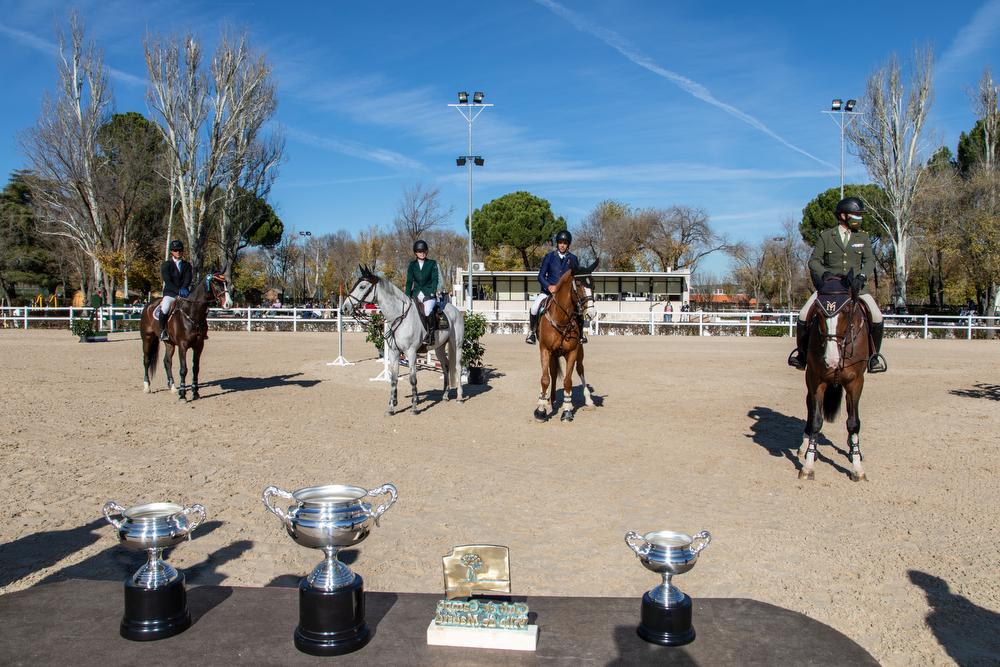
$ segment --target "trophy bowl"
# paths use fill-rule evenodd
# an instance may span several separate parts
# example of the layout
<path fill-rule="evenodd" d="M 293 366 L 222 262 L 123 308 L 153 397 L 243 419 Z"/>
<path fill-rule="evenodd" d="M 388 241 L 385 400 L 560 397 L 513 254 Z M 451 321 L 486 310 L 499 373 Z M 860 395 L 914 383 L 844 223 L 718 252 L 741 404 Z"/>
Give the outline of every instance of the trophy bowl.
<path fill-rule="evenodd" d="M 124 583 L 124 612 L 120 627 L 120 634 L 127 639 L 138 641 L 156 640 L 176 635 L 191 625 L 191 618 L 186 605 L 186 592 L 184 575 L 162 560 L 161 556 L 164 549 L 175 545 L 186 538 L 190 539 L 192 533 L 206 518 L 205 508 L 198 503 L 187 507 L 171 502 L 144 503 L 126 508 L 113 501 L 108 501 L 102 509 L 106 519 L 115 527 L 120 543 L 129 548 L 147 551 L 147 562 Z"/>
<path fill-rule="evenodd" d="M 356 576 L 348 567 L 337 559 L 336 554 L 342 549 L 354 546 L 366 539 L 373 525 L 378 525 L 381 517 L 396 501 L 397 491 L 393 484 L 385 484 L 370 491 L 357 486 L 345 485 L 330 485 L 307 487 L 290 493 L 272 485 L 263 490 L 262 499 L 267 509 L 281 519 L 289 536 L 299 545 L 323 550 L 327 557 L 306 579 L 316 588 L 329 591 L 350 586 Z M 290 499 L 296 503 L 283 510 L 271 500 L 275 497 Z M 374 503 L 381 496 L 389 496 L 380 504 Z"/>
<path fill-rule="evenodd" d="M 191 532 L 206 519 L 205 507 L 196 503 L 188 507 L 170 502 L 145 503 L 126 508 L 109 500 L 102 509 L 106 519 L 115 527 L 120 543 L 129 548 L 148 551 L 148 561 L 132 577 L 133 583 L 148 590 L 169 584 L 178 578 L 178 572 L 160 558 L 163 550 L 177 544 L 186 538 L 190 540 Z"/>
<path fill-rule="evenodd" d="M 692 536 L 685 533 L 661 530 L 642 534 L 630 530 L 625 536 L 625 542 L 645 568 L 662 576 L 662 583 L 645 593 L 642 600 L 642 621 L 637 629 L 639 636 L 649 642 L 670 646 L 685 645 L 695 639 L 695 632 L 692 622 L 692 603 L 690 598 L 670 582 L 674 575 L 682 574 L 693 568 L 701 551 L 709 545 L 712 539 L 709 532 L 703 531 Z"/>

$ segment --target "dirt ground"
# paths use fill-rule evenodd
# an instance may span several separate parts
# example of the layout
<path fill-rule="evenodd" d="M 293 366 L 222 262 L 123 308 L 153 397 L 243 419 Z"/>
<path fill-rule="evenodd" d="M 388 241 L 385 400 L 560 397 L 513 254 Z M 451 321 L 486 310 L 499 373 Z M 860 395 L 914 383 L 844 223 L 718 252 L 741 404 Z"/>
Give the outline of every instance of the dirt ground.
<path fill-rule="evenodd" d="M 5 501 L 0 508 L 0 593 L 69 577 L 123 579 L 142 559 L 118 546 L 99 510 L 108 498 L 126 504 L 164 499 L 205 504 L 210 522 L 169 556 L 193 584 L 290 585 L 320 560 L 321 553 L 295 545 L 259 499 L 269 483 L 290 490 L 320 483 L 396 484 L 400 499 L 348 561 L 365 577 L 367 590 L 441 592 L 441 556 L 458 543 L 496 543 L 510 546 L 515 594 L 636 596 L 657 583 L 622 542 L 626 530 L 710 530 L 714 539 L 693 570 L 674 581 L 692 596 L 753 598 L 803 612 L 847 634 L 887 665 L 991 662 L 1000 656 L 1000 452 L 1000 343 L 985 341 L 887 341 L 890 373 L 869 377 L 861 407 L 863 452 L 870 482 L 853 484 L 848 478 L 843 417 L 827 427 L 814 482 L 797 481 L 795 457 L 804 417 L 804 376 L 785 366 L 788 338 L 598 337 L 587 346 L 587 374 L 600 406 L 569 423 L 533 421 L 539 354 L 515 336 L 486 337 L 487 362 L 496 368 L 485 388 L 474 389 L 464 404 L 440 402 L 440 376 L 421 371 L 425 412 L 384 417 L 388 384 L 368 381 L 382 368 L 359 334 L 346 337 L 345 355 L 362 363 L 347 368 L 326 366 L 337 354 L 335 334 L 213 332 L 202 361 L 202 400 L 179 404 L 158 370 L 150 396 L 141 392 L 140 343 L 133 333 L 114 335 L 108 343 L 82 344 L 65 331 L 1 331 L 0 336 L 0 472 Z M 400 407 L 408 406 L 408 381 L 401 378 Z"/>

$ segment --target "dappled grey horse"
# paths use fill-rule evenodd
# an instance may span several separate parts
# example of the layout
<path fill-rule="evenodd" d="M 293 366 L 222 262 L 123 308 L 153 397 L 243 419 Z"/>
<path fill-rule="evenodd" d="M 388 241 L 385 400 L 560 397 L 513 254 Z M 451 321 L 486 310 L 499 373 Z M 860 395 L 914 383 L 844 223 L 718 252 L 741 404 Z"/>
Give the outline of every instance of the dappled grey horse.
<path fill-rule="evenodd" d="M 391 378 L 390 397 L 386 414 L 393 415 L 397 404 L 397 384 L 401 352 L 405 354 L 410 370 L 411 400 L 412 414 L 418 414 L 417 370 L 417 355 L 425 336 L 425 329 L 413 301 L 391 282 L 367 267 L 359 266 L 361 275 L 345 299 L 343 306 L 349 315 L 365 304 L 374 304 L 378 306 L 385 318 L 384 335 L 384 348 L 389 364 Z M 446 303 L 443 310 L 448 322 L 448 329 L 436 331 L 432 347 L 441 365 L 444 378 L 443 400 L 450 400 L 449 392 L 452 385 L 456 390 L 458 399 L 461 403 L 463 396 L 460 375 L 462 344 L 464 337 L 464 320 L 460 311 L 452 303 Z"/>

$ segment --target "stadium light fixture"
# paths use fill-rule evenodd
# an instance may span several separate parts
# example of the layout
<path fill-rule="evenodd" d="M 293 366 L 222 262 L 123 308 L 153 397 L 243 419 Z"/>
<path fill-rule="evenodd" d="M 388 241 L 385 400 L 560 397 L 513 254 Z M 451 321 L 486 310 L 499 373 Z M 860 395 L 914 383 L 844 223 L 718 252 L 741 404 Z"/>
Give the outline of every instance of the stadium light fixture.
<path fill-rule="evenodd" d="M 845 105 L 841 98 L 832 99 L 831 107 L 829 111 L 821 112 L 831 116 L 840 129 L 841 147 L 840 188 L 840 195 L 842 200 L 844 196 L 844 170 L 845 134 L 846 128 L 853 120 L 853 116 L 860 115 L 860 112 L 853 111 L 858 101 L 854 99 L 848 99 Z"/>
<path fill-rule="evenodd" d="M 468 102 L 468 93 L 464 91 L 458 93 L 458 96 L 459 104 L 467 104 Z"/>

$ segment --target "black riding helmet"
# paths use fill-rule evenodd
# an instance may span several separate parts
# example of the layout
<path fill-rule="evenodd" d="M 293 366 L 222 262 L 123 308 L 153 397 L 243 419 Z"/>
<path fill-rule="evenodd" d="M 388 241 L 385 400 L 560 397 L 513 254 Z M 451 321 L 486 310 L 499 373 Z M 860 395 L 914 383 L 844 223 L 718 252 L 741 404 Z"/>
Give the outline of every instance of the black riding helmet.
<path fill-rule="evenodd" d="M 172 241 L 169 246 L 169 251 L 184 251 L 184 245 L 181 240 L 177 239 Z"/>
<path fill-rule="evenodd" d="M 573 244 L 572 243 L 572 234 L 567 230 L 562 230 L 556 234 L 555 239 L 555 243 L 565 242 L 569 245 Z"/>
<path fill-rule="evenodd" d="M 864 212 L 864 204 L 858 197 L 847 197 L 838 202 L 835 212 L 838 217 L 841 214 L 852 214 L 859 215 Z"/>
<path fill-rule="evenodd" d="M 428 245 L 425 241 L 421 240 L 417 240 L 413 245 L 413 253 L 420 252 L 428 252 Z"/>

